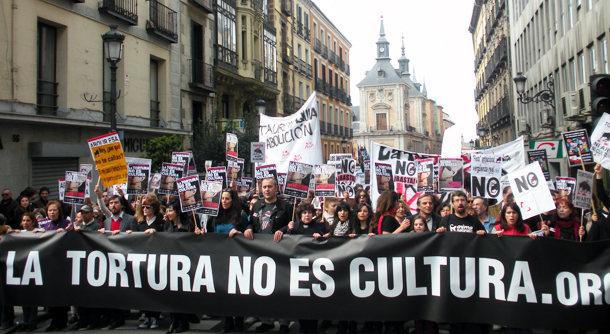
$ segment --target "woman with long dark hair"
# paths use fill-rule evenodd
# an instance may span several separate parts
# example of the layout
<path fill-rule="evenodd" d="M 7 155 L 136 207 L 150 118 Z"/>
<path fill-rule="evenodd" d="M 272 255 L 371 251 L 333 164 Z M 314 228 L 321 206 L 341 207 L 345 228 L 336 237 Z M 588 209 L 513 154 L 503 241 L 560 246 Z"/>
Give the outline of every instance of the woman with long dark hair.
<path fill-rule="evenodd" d="M 410 223 L 406 218 L 402 223 L 398 223 L 395 217 L 399 204 L 399 195 L 394 191 L 384 191 L 379 197 L 377 201 L 377 208 L 376 208 L 372 223 L 376 225 L 377 227 L 378 234 L 391 234 L 400 233 L 408 229 Z"/>
<path fill-rule="evenodd" d="M 499 220 L 499 223 L 495 225 L 496 234 L 500 237 L 504 235 L 530 236 L 533 239 L 535 239 L 537 235 L 533 233 L 530 233 L 529 226 L 525 224 L 519 207 L 516 203 L 507 203 L 503 208 L 501 212 L 501 216 Z"/>
<path fill-rule="evenodd" d="M 357 204 L 355 211 L 355 225 L 356 233 L 370 236 L 375 235 L 376 231 L 371 224 L 373 213 L 371 206 L 365 202 Z"/>
<path fill-rule="evenodd" d="M 13 220 L 11 224 L 12 229 L 19 229 L 21 225 L 21 219 L 24 213 L 32 212 L 31 211 L 30 201 L 28 197 L 22 195 L 17 198 L 16 203 L 17 201 L 17 206 L 14 211 L 13 216 Z"/>

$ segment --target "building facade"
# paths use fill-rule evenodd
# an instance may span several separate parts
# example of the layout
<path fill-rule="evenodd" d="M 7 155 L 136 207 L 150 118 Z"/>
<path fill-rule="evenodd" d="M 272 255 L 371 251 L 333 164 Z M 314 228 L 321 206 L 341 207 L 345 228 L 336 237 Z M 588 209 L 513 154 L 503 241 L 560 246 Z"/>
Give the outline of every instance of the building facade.
<path fill-rule="evenodd" d="M 405 55 L 404 39 L 402 47 L 402 54 L 398 62 L 399 66 L 396 70 L 391 63 L 389 43 L 385 36 L 384 24 L 381 20 L 380 36 L 377 42 L 377 52 L 376 63 L 371 70 L 367 72 L 364 79 L 358 84 L 360 99 L 360 105 L 354 109 L 354 122 L 357 122 L 357 131 L 353 134 L 358 145 L 363 146 L 370 150 L 370 140 L 403 150 L 434 154 L 440 154 L 443 133 L 448 123 L 444 122 L 444 109 L 433 100 L 428 98 L 426 86 L 417 82 L 414 73 L 411 79 L 409 60 Z"/>
<path fill-rule="evenodd" d="M 603 0 L 563 0 L 559 1 L 543 0 L 513 0 L 508 2 L 510 29 L 510 51 L 513 76 L 520 72 L 526 77 L 525 92 L 530 97 L 550 87 L 550 82 L 554 80 L 555 110 L 540 103 L 519 103 L 517 93 L 513 98 L 517 134 L 525 136 L 526 149 L 539 147 L 543 142 L 555 146 L 563 145 L 560 132 L 583 128 L 591 131 L 591 123 L 589 93 L 589 75 L 609 73 L 608 60 L 608 40 L 610 32 L 610 2 Z M 549 164 L 551 176 L 566 175 L 567 163 L 565 158 L 557 155 L 556 149 L 549 152 Z"/>
<path fill-rule="evenodd" d="M 503 0 L 476 0 L 471 19 L 469 30 L 472 35 L 475 58 L 475 69 L 476 85 L 475 94 L 476 108 L 479 120 L 477 127 L 483 130 L 484 135 L 479 138 L 480 146 L 497 146 L 511 141 L 516 138 L 513 112 L 514 108 L 513 91 L 513 78 L 510 64 L 509 49 L 509 19 L 507 1 Z"/>

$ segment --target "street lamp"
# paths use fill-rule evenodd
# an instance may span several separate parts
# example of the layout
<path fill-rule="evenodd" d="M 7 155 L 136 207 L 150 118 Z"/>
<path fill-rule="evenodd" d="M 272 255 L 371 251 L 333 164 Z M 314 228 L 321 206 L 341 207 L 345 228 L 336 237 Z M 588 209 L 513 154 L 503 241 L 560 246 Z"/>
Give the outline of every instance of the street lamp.
<path fill-rule="evenodd" d="M 553 109 L 553 114 L 556 114 L 555 100 L 554 85 L 554 79 L 552 75 L 550 75 L 549 80 L 546 85 L 547 85 L 547 89 L 541 91 L 531 97 L 528 97 L 525 92 L 525 85 L 527 78 L 523 76 L 521 72 L 518 72 L 516 77 L 513 80 L 515 83 L 517 93 L 519 96 L 518 101 L 524 104 L 528 104 L 532 102 L 538 103 L 542 102 Z"/>
<path fill-rule="evenodd" d="M 479 137 L 484 137 L 486 135 L 487 131 L 486 127 L 482 125 L 480 125 L 477 130 L 478 132 Z"/>
<path fill-rule="evenodd" d="M 255 102 L 255 105 L 258 111 L 259 115 L 263 115 L 265 114 L 266 106 L 266 102 L 262 99 L 260 99 Z"/>
<path fill-rule="evenodd" d="M 123 47 L 124 35 L 116 30 L 118 26 L 114 25 L 110 25 L 110 30 L 101 36 L 103 40 L 104 52 L 107 60 L 110 64 L 111 74 L 111 89 L 110 96 L 111 109 L 110 113 L 111 119 L 111 132 L 116 131 L 116 98 L 117 100 L 116 91 L 116 79 L 117 63 L 121 60 Z"/>
<path fill-rule="evenodd" d="M 474 149 L 474 140 L 471 139 L 470 142 L 470 148 L 473 149 Z"/>
<path fill-rule="evenodd" d="M 347 146 L 347 142 L 345 138 L 343 138 L 341 142 L 341 146 L 343 150 L 343 152 L 344 154 Z"/>

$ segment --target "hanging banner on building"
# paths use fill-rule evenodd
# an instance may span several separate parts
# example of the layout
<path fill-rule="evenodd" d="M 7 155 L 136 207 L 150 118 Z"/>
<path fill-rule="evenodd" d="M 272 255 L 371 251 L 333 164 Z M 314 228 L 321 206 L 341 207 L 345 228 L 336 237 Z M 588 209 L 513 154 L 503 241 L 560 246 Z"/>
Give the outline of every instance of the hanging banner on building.
<path fill-rule="evenodd" d="M 236 162 L 238 157 L 238 139 L 236 135 L 232 133 L 226 133 L 226 160 Z"/>
<path fill-rule="evenodd" d="M 223 186 L 224 187 L 228 187 L 228 183 L 227 170 L 226 166 L 221 166 L 219 167 L 211 167 L 207 169 L 206 177 L 206 181 L 212 181 L 221 182 Z"/>
<path fill-rule="evenodd" d="M 544 176 L 538 162 L 537 161 L 528 165 L 522 169 L 508 174 L 509 183 L 515 198 L 515 202 L 519 205 L 524 220 L 539 214 L 555 209 L 554 201 L 547 184 L 544 180 Z"/>
<path fill-rule="evenodd" d="M 574 203 L 574 196 L 576 185 L 576 179 L 569 177 L 556 177 L 555 186 L 558 193 L 558 198 L 567 199 Z"/>
<path fill-rule="evenodd" d="M 546 181 L 551 181 L 548 164 L 547 151 L 543 149 L 544 150 L 533 150 L 527 151 L 527 158 L 529 163 L 534 163 L 532 162 L 538 161 L 540 165 L 544 175 Z"/>
<path fill-rule="evenodd" d="M 179 194 L 181 209 L 182 212 L 186 212 L 203 208 L 202 199 L 202 192 L 201 194 L 199 175 L 194 175 L 183 178 L 178 179 L 176 182 Z"/>
<path fill-rule="evenodd" d="M 587 132 L 584 128 L 580 130 L 578 130 L 567 132 L 562 133 L 563 138 L 566 146 L 568 159 L 570 167 L 581 166 L 581 156 L 582 158 L 582 163 L 587 164 L 594 162 L 592 153 L 590 149 L 591 148 Z"/>
<path fill-rule="evenodd" d="M 128 164 L 128 172 L 127 195 L 146 195 L 148 192 L 148 186 L 150 171 L 150 165 L 134 164 Z"/>
<path fill-rule="evenodd" d="M 603 113 L 597 125 L 592 133 L 591 138 L 591 150 L 593 155 L 593 159 L 596 163 L 600 163 L 605 169 L 610 169 L 610 114 L 606 113 Z"/>
<path fill-rule="evenodd" d="M 64 202 L 65 197 L 66 183 L 65 179 L 58 179 L 58 190 L 59 200 L 62 202 Z"/>
<path fill-rule="evenodd" d="M 169 195 L 178 196 L 178 191 L 176 183 L 176 180 L 183 177 L 184 170 L 184 166 L 180 164 L 174 164 L 163 162 L 162 165 L 160 186 L 158 190 L 159 194 L 165 194 Z"/>
<path fill-rule="evenodd" d="M 150 189 L 159 189 L 160 185 L 161 177 L 161 173 L 154 173 L 151 179 L 150 184 Z"/>
<path fill-rule="evenodd" d="M 65 171 L 65 178 L 66 188 L 64 198 L 64 203 L 70 204 L 84 205 L 85 195 L 86 189 L 88 185 L 87 180 L 87 173 L 76 172 L 70 171 Z"/>
<path fill-rule="evenodd" d="M 150 235 L 138 232 L 110 236 L 94 232 L 9 233 L 0 240 L 0 276 L 4 279 L 0 289 L 4 305 L 37 305 L 47 307 L 69 305 L 113 309 L 152 309 L 163 312 L 213 314 L 220 316 L 253 316 L 263 318 L 298 319 L 307 309 L 307 317 L 317 319 L 369 321 L 404 321 L 405 317 L 441 322 L 493 323 L 516 328 L 551 328 L 563 330 L 610 328 L 605 282 L 610 271 L 610 241 L 580 243 L 550 238 L 529 239 L 525 237 L 505 236 L 501 238 L 482 237 L 464 233 L 404 233 L 390 236 L 345 238 L 330 238 L 322 244 L 307 235 L 286 235 L 280 243 L 273 242 L 273 235 L 258 235 L 251 241 L 239 235 L 228 239 L 225 234 L 161 233 Z"/>
<path fill-rule="evenodd" d="M 196 211 L 199 213 L 206 214 L 212 216 L 217 216 L 220 204 L 221 194 L 224 187 L 223 182 L 207 181 L 201 181 L 200 189 L 202 196 L 202 208 Z"/>
<path fill-rule="evenodd" d="M 420 192 L 430 192 L 430 193 L 434 191 L 434 177 L 433 170 L 435 162 L 431 157 L 430 159 L 423 159 L 417 160 L 418 164 L 417 166 L 418 170 L 418 180 L 417 191 Z"/>
<path fill-rule="evenodd" d="M 326 164 L 321 165 L 315 165 L 314 168 L 315 183 L 314 186 L 314 195 L 317 197 L 335 197 L 335 192 L 336 170 L 335 165 Z"/>
<path fill-rule="evenodd" d="M 117 184 L 127 183 L 127 173 L 128 169 L 127 165 L 118 134 L 114 132 L 106 135 L 93 138 L 88 140 L 88 144 L 94 161 L 104 187 L 108 187 Z"/>
<path fill-rule="evenodd" d="M 574 206 L 585 210 L 591 208 L 591 203 L 592 195 L 594 180 L 594 175 L 593 173 L 581 170 L 577 170 L 576 187 L 576 191 L 574 195 Z"/>
<path fill-rule="evenodd" d="M 264 163 L 266 154 L 265 153 L 265 143 L 263 142 L 251 142 L 251 151 L 250 149 L 251 155 L 250 162 L 253 163 Z"/>
<path fill-rule="evenodd" d="M 314 165 L 318 165 L 323 163 L 322 156 L 322 150 L 320 134 L 320 120 L 318 114 L 316 93 L 314 92 L 297 112 L 292 115 L 285 117 L 272 117 L 260 114 L 259 141 L 264 142 L 266 147 L 266 158 L 265 163 L 276 164 L 278 172 L 287 173 L 289 161 L 305 162 Z"/>
<path fill-rule="evenodd" d="M 463 189 L 464 185 L 463 178 L 463 162 L 461 158 L 454 159 L 440 158 L 439 161 L 439 187 L 441 192 L 454 191 Z"/>
<path fill-rule="evenodd" d="M 290 161 L 288 169 L 286 186 L 283 195 L 304 199 L 308 198 L 309 187 L 312 175 L 313 166 L 308 164 L 298 162 Z"/>
<path fill-rule="evenodd" d="M 496 198 L 501 194 L 501 180 L 502 174 L 501 161 L 501 157 L 493 155 L 471 154 L 471 163 L 470 167 L 471 181 L 471 194 L 473 197 Z"/>
<path fill-rule="evenodd" d="M 87 173 L 87 179 L 89 179 L 90 180 L 92 176 L 93 165 L 91 164 L 80 164 L 79 167 L 79 171 L 82 172 Z"/>

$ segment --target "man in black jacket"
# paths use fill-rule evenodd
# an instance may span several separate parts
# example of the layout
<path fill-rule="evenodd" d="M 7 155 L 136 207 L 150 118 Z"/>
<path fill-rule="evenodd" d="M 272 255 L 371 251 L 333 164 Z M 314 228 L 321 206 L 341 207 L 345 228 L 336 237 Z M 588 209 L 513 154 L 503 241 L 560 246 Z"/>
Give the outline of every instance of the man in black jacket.
<path fill-rule="evenodd" d="M 2 200 L 0 203 L 0 214 L 3 214 L 7 220 L 7 222 L 12 222 L 13 220 L 14 213 L 15 209 L 17 206 L 17 202 L 12 198 L 12 194 L 9 188 L 2 190 Z"/>
<path fill-rule="evenodd" d="M 411 222 L 413 222 L 413 219 L 418 215 L 424 218 L 428 227 L 429 231 L 436 231 L 436 229 L 440 227 L 441 221 L 441 216 L 435 213 L 434 212 L 434 195 L 426 193 L 417 198 L 417 205 L 419 210 L 418 214 L 405 217 Z M 413 224 L 411 224 L 406 232 L 410 232 L 413 228 Z"/>

